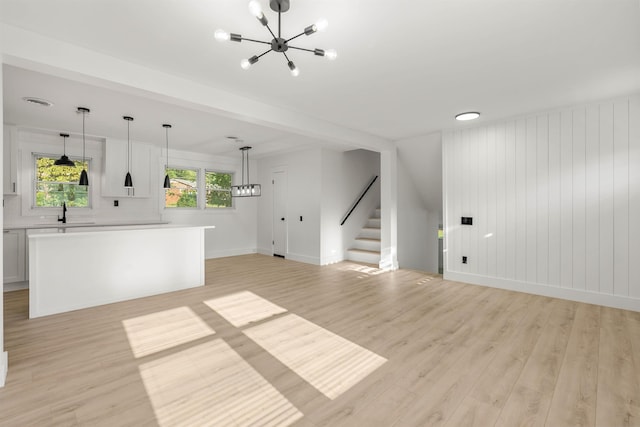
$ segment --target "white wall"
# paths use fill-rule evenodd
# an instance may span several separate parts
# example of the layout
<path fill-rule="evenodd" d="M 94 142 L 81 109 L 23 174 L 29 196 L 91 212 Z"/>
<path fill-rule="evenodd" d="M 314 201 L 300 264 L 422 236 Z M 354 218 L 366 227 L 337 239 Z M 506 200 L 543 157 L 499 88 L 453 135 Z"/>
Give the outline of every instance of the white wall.
<path fill-rule="evenodd" d="M 323 265 L 343 260 L 345 247 L 351 243 L 349 239 L 355 236 L 369 216 L 373 208 L 379 204 L 379 189 L 374 188 L 344 226 L 340 226 L 341 219 L 369 180 L 379 172 L 380 154 L 364 150 L 341 152 L 318 148 L 314 148 L 259 159 L 259 180 L 262 184 L 262 196 L 258 203 L 258 252 L 272 255 L 272 235 L 273 205 L 271 175 L 274 170 L 287 170 L 287 220 L 288 242 L 285 256 L 290 259 L 319 265 Z M 303 216 L 303 222 L 298 219 Z"/>
<path fill-rule="evenodd" d="M 320 221 L 321 209 L 320 204 L 321 196 L 321 160 L 322 152 L 321 148 L 316 148 L 262 158 L 258 162 L 258 180 L 262 185 L 262 195 L 258 201 L 258 252 L 265 254 L 272 255 L 273 188 L 271 183 L 273 170 L 285 170 L 287 174 L 287 205 L 286 209 L 287 239 L 287 248 L 285 256 L 290 259 L 315 264 L 320 264 Z M 299 221 L 299 216 L 303 216 L 303 221 Z"/>
<path fill-rule="evenodd" d="M 339 226 L 343 219 L 366 187 L 374 177 L 380 175 L 380 153 L 364 150 L 355 150 L 344 152 L 337 152 L 323 149 L 322 164 L 322 224 L 321 228 L 322 238 L 321 245 L 322 261 L 323 265 L 341 261 L 345 258 L 345 252 L 350 247 L 375 208 L 380 207 L 380 179 L 379 177 L 354 210 L 344 225 Z"/>
<path fill-rule="evenodd" d="M 8 358 L 7 354 L 4 350 L 4 322 L 3 324 L 4 315 L 3 311 L 4 307 L 3 297 L 4 293 L 4 284 L 0 289 L 0 387 L 4 387 L 8 366 Z M 3 148 L 4 140 L 4 131 L 0 136 L 0 148 Z M 3 172 L 0 176 L 0 188 L 3 188 L 3 176 Z M 0 257 L 0 271 L 3 271 L 3 257 Z M 0 117 L 3 117 L 3 105 L 0 103 Z M 0 85 L 0 99 L 2 99 L 3 92 L 2 85 Z M 2 81 L 2 68 L 0 65 L 0 81 Z M 2 42 L 0 38 L 0 52 L 2 52 Z M 3 218 L 0 218 L 0 225 L 3 225 Z M 1 154 L 4 150 L 0 150 Z M 0 249 L 1 254 L 2 249 Z"/>
<path fill-rule="evenodd" d="M 422 200 L 418 195 L 418 190 L 408 170 L 400 159 L 399 161 L 398 176 L 398 263 L 400 268 L 407 268 L 436 273 L 438 272 L 438 240 L 437 236 L 440 212 L 430 212 L 425 206 Z"/>
<path fill-rule="evenodd" d="M 489 125 L 444 133 L 445 245 L 445 278 L 631 309 L 640 310 L 640 226 L 636 220 L 640 215 L 640 95 L 548 112 Z M 460 226 L 460 216 L 473 216 L 473 226 Z M 467 265 L 460 263 L 463 255 L 470 257 Z"/>
<path fill-rule="evenodd" d="M 442 222 L 442 136 L 440 132 L 397 141 L 398 155 L 398 261 L 400 268 L 408 268 L 437 273 L 439 252 L 437 235 L 439 226 Z"/>
<path fill-rule="evenodd" d="M 159 208 L 163 220 L 172 223 L 194 225 L 213 225 L 217 228 L 205 230 L 205 255 L 206 259 L 255 253 L 257 249 L 257 214 L 258 198 L 234 198 L 232 209 L 184 209 L 164 208 L 164 199 L 159 200 Z M 171 167 L 199 168 L 203 170 L 209 170 L 234 173 L 234 184 L 241 184 L 241 157 L 233 158 L 218 156 L 211 156 L 195 153 L 169 150 L 169 163 Z M 255 182 L 257 164 L 254 160 L 250 160 L 251 180 Z M 164 166 L 165 160 L 161 157 L 158 169 L 164 179 Z M 198 191 L 204 191 L 203 187 Z"/>

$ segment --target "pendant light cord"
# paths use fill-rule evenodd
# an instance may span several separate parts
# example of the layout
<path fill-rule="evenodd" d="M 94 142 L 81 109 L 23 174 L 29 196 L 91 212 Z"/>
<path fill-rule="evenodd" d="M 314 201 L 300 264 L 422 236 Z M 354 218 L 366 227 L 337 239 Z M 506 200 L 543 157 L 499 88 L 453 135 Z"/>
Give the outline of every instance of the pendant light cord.
<path fill-rule="evenodd" d="M 127 158 L 127 172 L 130 172 L 130 153 L 131 155 L 130 146 L 130 120 L 127 120 L 127 134 L 128 142 L 127 151 L 128 149 Z"/>
<path fill-rule="evenodd" d="M 166 169 L 168 169 L 168 151 L 169 147 L 168 140 L 168 127 L 165 127 L 166 133 Z"/>
<path fill-rule="evenodd" d="M 83 119 L 83 124 L 82 128 L 83 136 L 83 168 L 84 170 L 85 160 L 85 118 L 86 112 L 84 111 L 82 111 Z"/>

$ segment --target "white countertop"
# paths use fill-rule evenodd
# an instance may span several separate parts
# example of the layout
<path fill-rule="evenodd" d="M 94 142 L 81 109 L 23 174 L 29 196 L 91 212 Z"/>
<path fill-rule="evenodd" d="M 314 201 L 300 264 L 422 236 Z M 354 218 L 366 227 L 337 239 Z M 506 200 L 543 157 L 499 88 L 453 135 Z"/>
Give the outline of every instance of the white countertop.
<path fill-rule="evenodd" d="M 9 224 L 5 223 L 2 228 L 5 230 L 9 230 L 24 229 L 28 230 L 33 229 L 64 229 L 81 227 L 85 228 L 92 227 L 134 226 L 159 225 L 165 225 L 169 224 L 168 222 L 158 221 L 148 221 L 124 221 L 102 222 L 74 222 L 62 223 L 20 224 Z"/>
<path fill-rule="evenodd" d="M 127 231 L 132 232 L 171 229 L 180 229 L 197 228 L 212 229 L 216 227 L 211 225 L 207 226 L 185 225 L 179 224 L 157 223 L 158 224 L 112 225 L 90 226 L 64 227 L 32 228 L 27 230 L 27 236 L 30 238 L 51 237 L 55 237 L 67 235 L 87 235 L 106 232 L 120 232 Z"/>

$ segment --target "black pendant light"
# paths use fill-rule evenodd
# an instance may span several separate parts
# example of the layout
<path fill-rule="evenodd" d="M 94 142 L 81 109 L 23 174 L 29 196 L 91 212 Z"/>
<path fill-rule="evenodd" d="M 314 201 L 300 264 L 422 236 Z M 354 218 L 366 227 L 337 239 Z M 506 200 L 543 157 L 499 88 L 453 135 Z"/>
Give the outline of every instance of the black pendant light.
<path fill-rule="evenodd" d="M 169 147 L 168 138 L 168 131 L 172 126 L 169 124 L 163 124 L 162 126 L 165 128 L 166 132 L 166 174 L 164 179 L 164 183 L 163 187 L 166 189 L 170 189 L 170 179 L 168 175 L 169 162 L 168 161 L 168 151 Z"/>
<path fill-rule="evenodd" d="M 125 177 L 124 186 L 126 188 L 133 188 L 132 178 L 130 172 L 130 152 L 131 154 L 130 147 L 130 122 L 134 120 L 133 117 L 127 116 L 123 116 L 123 119 L 127 121 L 127 172 Z"/>
<path fill-rule="evenodd" d="M 83 107 L 78 107 L 77 112 L 82 114 L 83 119 L 82 122 L 83 149 L 83 154 L 82 159 L 83 169 L 81 173 L 79 181 L 79 185 L 88 186 L 89 184 L 88 175 L 85 167 L 85 116 L 91 111 L 87 108 Z"/>
<path fill-rule="evenodd" d="M 63 154 L 60 159 L 57 159 L 54 163 L 54 165 L 61 166 L 65 166 L 74 167 L 75 163 L 71 160 L 70 160 L 66 154 L 66 138 L 69 137 L 69 134 L 63 133 L 58 134 L 63 138 Z"/>

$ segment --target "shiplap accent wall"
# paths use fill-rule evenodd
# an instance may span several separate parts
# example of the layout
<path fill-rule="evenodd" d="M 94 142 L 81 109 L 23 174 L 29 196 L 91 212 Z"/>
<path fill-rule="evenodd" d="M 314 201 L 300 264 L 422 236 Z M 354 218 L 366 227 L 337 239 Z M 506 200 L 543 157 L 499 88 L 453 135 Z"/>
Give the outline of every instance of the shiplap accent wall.
<path fill-rule="evenodd" d="M 443 133 L 445 242 L 445 278 L 640 311 L 640 94 L 626 98 L 543 113 L 484 126 L 449 131 Z M 460 225 L 462 215 L 473 217 L 473 226 Z M 462 256 L 468 256 L 468 264 L 462 264 Z"/>

